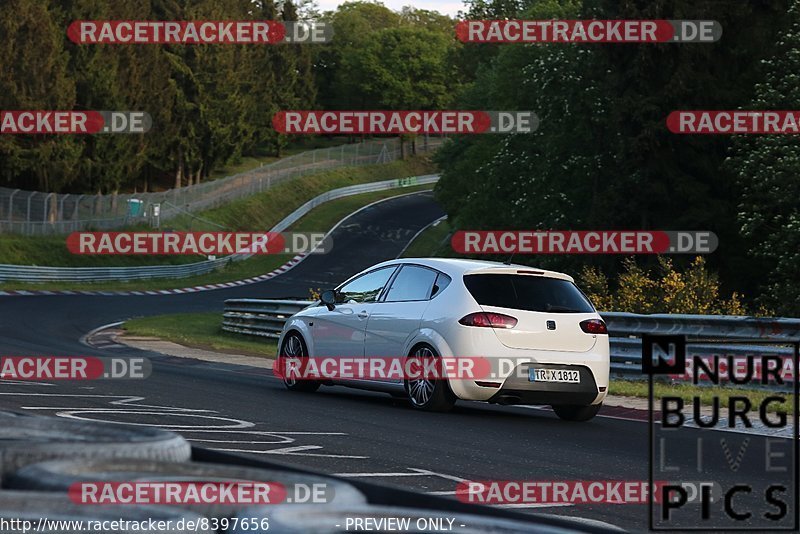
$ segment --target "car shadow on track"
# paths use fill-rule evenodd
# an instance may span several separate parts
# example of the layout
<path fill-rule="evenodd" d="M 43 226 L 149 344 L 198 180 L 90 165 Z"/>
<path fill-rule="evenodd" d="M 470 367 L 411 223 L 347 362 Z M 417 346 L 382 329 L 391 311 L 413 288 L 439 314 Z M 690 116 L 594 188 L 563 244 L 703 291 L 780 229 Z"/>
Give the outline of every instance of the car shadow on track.
<path fill-rule="evenodd" d="M 470 418 L 490 416 L 496 421 L 518 421 L 523 420 L 530 423 L 531 419 L 552 424 L 575 426 L 577 424 L 562 421 L 546 406 L 518 406 L 508 405 L 504 406 L 474 401 L 459 401 L 451 411 L 446 413 L 426 412 L 414 409 L 406 399 L 396 398 L 384 393 L 359 390 L 342 386 L 324 386 L 315 393 L 306 394 L 311 401 L 314 396 L 324 395 L 352 405 L 356 411 L 361 407 L 371 409 L 394 409 L 420 417 L 430 417 L 439 418 L 444 417 L 455 418 L 466 417 Z M 587 424 L 591 426 L 603 423 L 602 417 Z M 387 412 L 384 416 L 395 415 L 399 412 Z M 587 423 L 576 423 L 581 426 Z"/>

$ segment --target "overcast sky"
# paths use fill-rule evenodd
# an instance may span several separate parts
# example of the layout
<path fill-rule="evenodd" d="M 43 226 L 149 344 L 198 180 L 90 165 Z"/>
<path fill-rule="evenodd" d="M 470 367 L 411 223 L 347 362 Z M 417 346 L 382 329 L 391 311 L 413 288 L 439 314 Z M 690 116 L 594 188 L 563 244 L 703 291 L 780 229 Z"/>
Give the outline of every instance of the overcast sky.
<path fill-rule="evenodd" d="M 437 11 L 444 14 L 455 16 L 459 10 L 463 10 L 463 3 L 458 0 L 383 0 L 382 3 L 391 9 L 397 11 L 406 5 L 410 5 L 416 8 Z M 320 11 L 334 10 L 337 6 L 344 2 L 337 0 L 317 0 Z"/>

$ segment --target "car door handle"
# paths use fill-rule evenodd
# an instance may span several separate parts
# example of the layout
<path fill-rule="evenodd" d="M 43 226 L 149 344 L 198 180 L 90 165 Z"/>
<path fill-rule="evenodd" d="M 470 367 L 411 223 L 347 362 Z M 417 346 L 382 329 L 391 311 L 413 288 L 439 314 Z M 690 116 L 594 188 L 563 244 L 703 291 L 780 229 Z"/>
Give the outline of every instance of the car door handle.
<path fill-rule="evenodd" d="M 358 317 L 362 319 L 366 319 L 368 316 L 369 315 L 367 311 L 366 310 L 362 310 L 362 311 L 358 313 Z"/>

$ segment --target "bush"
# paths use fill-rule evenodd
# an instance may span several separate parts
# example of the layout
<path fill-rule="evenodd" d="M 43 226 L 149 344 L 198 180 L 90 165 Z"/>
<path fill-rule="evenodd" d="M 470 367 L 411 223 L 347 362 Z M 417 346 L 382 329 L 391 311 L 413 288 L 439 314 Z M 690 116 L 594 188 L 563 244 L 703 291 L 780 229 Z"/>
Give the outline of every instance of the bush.
<path fill-rule="evenodd" d="M 718 314 L 727 315 L 746 315 L 747 312 L 739 294 L 734 291 L 727 300 L 720 296 L 720 284 L 718 274 L 708 271 L 704 257 L 697 256 L 687 268 L 682 271 L 675 268 L 671 259 L 663 257 L 658 258 L 658 267 L 654 273 L 639 266 L 632 257 L 623 261 L 623 271 L 616 282 L 616 288 L 612 292 L 608 279 L 599 268 L 585 266 L 580 275 L 583 289 L 599 310 L 641 313 Z M 760 309 L 758 315 L 769 315 L 768 310 Z"/>

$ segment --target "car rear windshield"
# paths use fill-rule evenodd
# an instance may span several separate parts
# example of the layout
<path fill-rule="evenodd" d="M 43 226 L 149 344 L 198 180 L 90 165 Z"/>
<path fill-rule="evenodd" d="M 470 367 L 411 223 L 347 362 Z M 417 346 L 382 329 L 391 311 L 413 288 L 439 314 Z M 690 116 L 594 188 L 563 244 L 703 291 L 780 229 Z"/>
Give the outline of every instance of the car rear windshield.
<path fill-rule="evenodd" d="M 590 313 L 595 311 L 590 302 L 574 284 L 566 280 L 534 276 L 507 274 L 475 274 L 464 276 L 464 281 L 468 290 L 480 305 L 539 312 L 562 313 Z"/>

